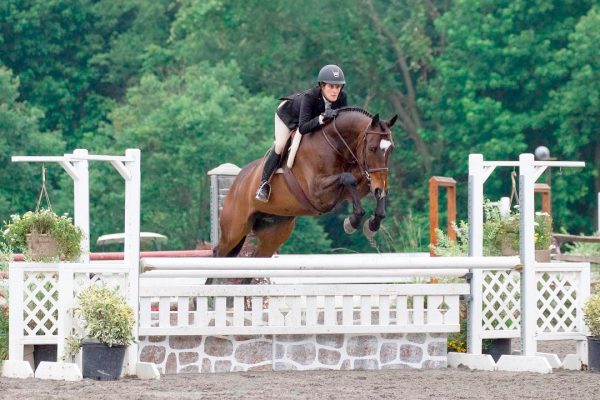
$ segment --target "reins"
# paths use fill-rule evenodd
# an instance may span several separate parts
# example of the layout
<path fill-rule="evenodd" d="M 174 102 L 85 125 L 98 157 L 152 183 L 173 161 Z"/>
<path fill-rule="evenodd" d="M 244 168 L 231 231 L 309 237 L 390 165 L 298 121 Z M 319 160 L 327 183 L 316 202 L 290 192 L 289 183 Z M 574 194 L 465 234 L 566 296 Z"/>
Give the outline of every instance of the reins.
<path fill-rule="evenodd" d="M 345 160 L 351 165 L 357 165 L 362 173 L 370 184 L 371 182 L 371 178 L 370 173 L 381 171 L 388 171 L 388 167 L 374 168 L 369 168 L 366 155 L 367 137 L 369 134 L 386 135 L 388 134 L 384 132 L 369 131 L 370 122 L 364 130 L 361 130 L 362 137 L 363 155 L 364 165 L 361 164 L 360 161 L 339 131 L 336 125 L 336 121 L 335 118 L 329 126 L 333 126 L 334 131 L 340 140 L 349 152 L 352 157 L 351 161 Z M 328 144 L 340 157 L 345 158 L 343 154 L 334 145 L 326 132 L 324 126 L 321 131 Z"/>

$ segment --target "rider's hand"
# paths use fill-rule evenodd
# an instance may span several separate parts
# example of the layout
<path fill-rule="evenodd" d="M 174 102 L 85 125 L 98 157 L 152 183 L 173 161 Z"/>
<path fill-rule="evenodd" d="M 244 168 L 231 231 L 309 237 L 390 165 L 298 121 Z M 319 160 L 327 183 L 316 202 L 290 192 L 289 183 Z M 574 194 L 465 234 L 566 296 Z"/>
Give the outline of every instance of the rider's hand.
<path fill-rule="evenodd" d="M 334 119 L 337 115 L 337 110 L 329 109 L 327 109 L 322 115 L 323 123 L 329 122 L 330 121 Z"/>

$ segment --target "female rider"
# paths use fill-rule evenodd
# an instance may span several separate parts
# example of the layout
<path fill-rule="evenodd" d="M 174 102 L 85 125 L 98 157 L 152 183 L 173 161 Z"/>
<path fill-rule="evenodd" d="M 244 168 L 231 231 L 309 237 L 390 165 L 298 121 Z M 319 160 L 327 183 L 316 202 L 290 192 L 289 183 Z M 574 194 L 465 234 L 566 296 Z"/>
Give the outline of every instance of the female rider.
<path fill-rule="evenodd" d="M 344 90 L 345 80 L 343 72 L 337 65 L 325 65 L 318 74 L 318 85 L 305 91 L 282 99 L 275 114 L 275 142 L 273 148 L 269 151 L 264 164 L 261 182 L 255 197 L 257 201 L 268 202 L 271 192 L 269 181 L 271 176 L 280 163 L 282 153 L 291 133 L 296 128 L 301 135 L 309 134 L 317 130 L 323 125 L 333 119 L 337 114 L 336 110 L 347 105 L 347 99 Z"/>

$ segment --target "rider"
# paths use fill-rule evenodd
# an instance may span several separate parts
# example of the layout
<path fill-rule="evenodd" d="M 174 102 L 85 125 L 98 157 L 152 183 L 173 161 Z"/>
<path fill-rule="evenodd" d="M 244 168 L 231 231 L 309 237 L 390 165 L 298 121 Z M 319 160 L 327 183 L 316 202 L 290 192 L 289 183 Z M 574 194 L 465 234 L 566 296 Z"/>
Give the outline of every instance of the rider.
<path fill-rule="evenodd" d="M 279 164 L 282 153 L 292 130 L 297 129 L 300 134 L 308 134 L 317 130 L 323 125 L 333 119 L 337 114 L 336 110 L 347 105 L 346 95 L 343 90 L 345 83 L 344 73 L 338 65 L 325 65 L 318 74 L 318 85 L 303 92 L 283 98 L 277 109 L 275 116 L 275 142 L 273 147 L 270 151 L 264 164 L 261 182 L 255 197 L 257 201 L 268 202 L 271 191 L 269 181 L 271 176 Z"/>

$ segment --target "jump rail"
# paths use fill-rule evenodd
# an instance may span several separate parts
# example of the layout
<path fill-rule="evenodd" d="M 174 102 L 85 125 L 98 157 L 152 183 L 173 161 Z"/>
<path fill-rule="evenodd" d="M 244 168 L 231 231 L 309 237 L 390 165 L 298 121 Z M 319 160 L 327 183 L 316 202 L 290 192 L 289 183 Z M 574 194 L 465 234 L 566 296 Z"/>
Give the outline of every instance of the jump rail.
<path fill-rule="evenodd" d="M 434 258 L 424 257 L 400 257 L 395 254 L 348 254 L 346 255 L 308 255 L 278 256 L 270 258 L 189 258 L 184 259 L 164 258 L 143 258 L 140 263 L 144 271 L 150 271 L 156 269 L 167 270 L 228 270 L 237 269 L 237 273 L 248 271 L 282 270 L 287 269 L 296 271 L 309 270 L 365 270 L 408 269 L 425 269 L 430 270 L 467 268 L 469 269 L 512 268 L 520 265 L 520 257 L 438 257 Z"/>

